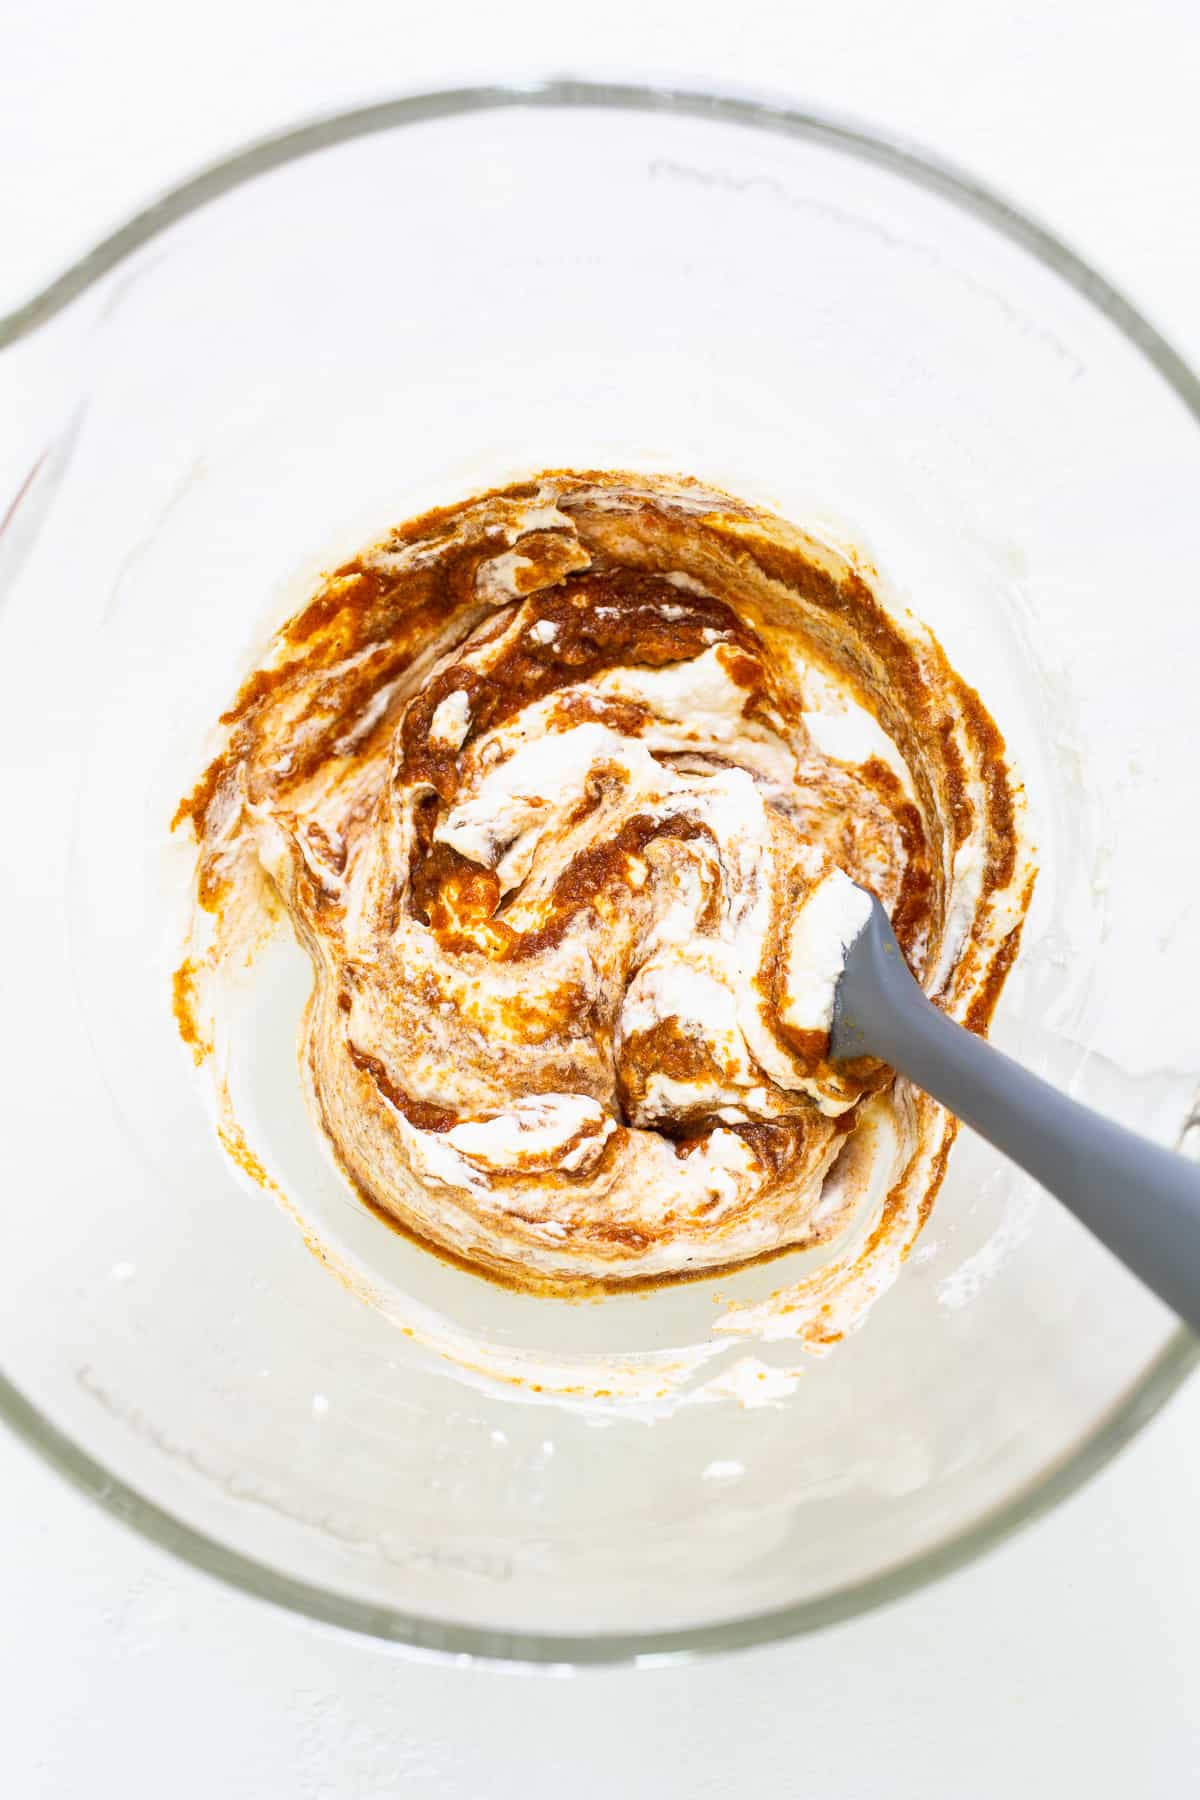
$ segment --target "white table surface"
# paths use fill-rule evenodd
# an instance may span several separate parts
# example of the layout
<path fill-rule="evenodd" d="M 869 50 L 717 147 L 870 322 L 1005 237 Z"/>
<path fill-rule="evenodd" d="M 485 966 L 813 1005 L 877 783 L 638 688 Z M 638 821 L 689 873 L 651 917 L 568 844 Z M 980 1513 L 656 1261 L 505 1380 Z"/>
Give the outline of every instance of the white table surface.
<path fill-rule="evenodd" d="M 1200 1537 L 1200 1383 L 1193 1382 L 1112 1468 L 1050 1518 L 937 1588 L 813 1639 L 692 1666 L 554 1679 L 422 1662 L 288 1618 L 179 1566 L 97 1512 L 0 1431 L 0 1791 L 22 1800 L 96 1793 L 187 1800 L 342 1800 L 652 1796 L 798 1795 L 824 1800 L 1011 1800 L 1011 1796 L 1184 1797 L 1200 1780 Z M 508 0 L 506 6 L 423 0 L 206 0 L 202 7 L 151 0 L 9 0 L 0 21 L 0 312 L 140 202 L 205 160 L 292 119 L 409 88 L 521 70 L 656 74 L 769 87 L 882 124 L 958 160 L 1031 207 L 1113 277 L 1195 363 L 1200 363 L 1200 28 L 1193 0 L 762 0 L 743 9 L 724 0 Z M 20 451 L 21 419 L 0 415 L 0 470 Z"/>

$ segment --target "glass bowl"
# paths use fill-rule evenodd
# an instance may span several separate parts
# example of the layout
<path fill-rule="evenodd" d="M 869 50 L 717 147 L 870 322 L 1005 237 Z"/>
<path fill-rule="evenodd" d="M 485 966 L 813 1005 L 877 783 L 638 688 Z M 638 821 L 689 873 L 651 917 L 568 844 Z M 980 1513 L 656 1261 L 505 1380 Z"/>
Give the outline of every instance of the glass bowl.
<path fill-rule="evenodd" d="M 1071 253 L 999 199 L 912 151 L 834 121 L 745 99 L 555 82 L 407 98 L 300 129 L 201 175 L 129 225 L 0 327 L 2 393 L 26 420 L 32 466 L 0 536 L 5 997 L 0 1358 L 6 1416 L 78 1485 L 159 1542 L 251 1592 L 365 1634 L 456 1653 L 564 1663 L 665 1656 L 777 1638 L 853 1614 L 952 1568 L 1080 1483 L 1151 1414 L 1194 1361 L 1191 1337 L 1055 1205 L 965 1132 L 924 1238 L 865 1326 L 821 1361 L 780 1344 L 709 1353 L 713 1283 L 580 1306 L 508 1295 L 405 1246 L 343 1192 L 316 1156 L 293 1067 L 304 959 L 279 941 L 249 974 L 229 1056 L 250 1152 L 239 1170 L 224 1152 L 170 1011 L 189 861 L 166 827 L 241 672 L 321 571 L 415 510 L 546 465 L 625 466 L 704 476 L 870 557 L 986 698 L 1026 782 L 1042 872 L 1023 948 L 996 1021 L 995 1039 L 1081 1097 L 1171 1144 L 1194 1138 L 1200 921 L 1196 834 L 1185 817 L 1198 746 L 1200 389 L 1156 333 Z M 507 1350 L 525 1378 L 502 1382 L 415 1347 L 402 1328 L 409 1303 Z M 584 1400 L 566 1377 L 617 1346 L 651 1374 L 696 1351 L 704 1379 Z M 249 1178 L 255 1157 L 279 1189 L 275 1201 Z M 739 1279 L 782 1283 L 777 1264 Z"/>

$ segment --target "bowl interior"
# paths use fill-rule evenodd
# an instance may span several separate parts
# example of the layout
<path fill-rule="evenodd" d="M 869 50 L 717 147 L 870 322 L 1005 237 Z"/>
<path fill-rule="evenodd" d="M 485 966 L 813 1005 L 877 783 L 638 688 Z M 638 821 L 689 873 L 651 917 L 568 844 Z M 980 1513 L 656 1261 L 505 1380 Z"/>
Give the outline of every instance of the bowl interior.
<path fill-rule="evenodd" d="M 325 570 L 393 522 L 486 485 L 555 464 L 677 470 L 711 479 L 869 557 L 987 700 L 1026 782 L 1042 872 L 1022 954 L 996 1021 L 997 1041 L 1086 1100 L 1172 1143 L 1194 1105 L 1200 924 L 1196 838 L 1181 822 L 1197 746 L 1196 701 L 1199 433 L 1188 405 L 1112 318 L 959 193 L 812 125 L 742 109 L 568 103 L 566 94 L 396 121 L 236 187 L 143 246 L 54 326 L 72 397 L 37 493 L 38 516 L 0 600 L 0 658 L 14 672 L 0 728 L 8 800 L 0 910 L 10 948 L 0 1118 L 7 1191 L 0 1270 L 0 1360 L 36 1413 L 139 1514 L 250 1586 L 367 1630 L 465 1649 L 558 1657 L 580 1633 L 631 1649 L 732 1641 L 816 1623 L 901 1585 L 1030 1508 L 1068 1468 L 1090 1465 L 1187 1354 L 1171 1317 L 1029 1182 L 964 1133 L 918 1251 L 862 1330 L 822 1361 L 782 1344 L 712 1346 L 713 1283 L 580 1307 L 507 1295 L 411 1249 L 356 1206 L 317 1152 L 295 1080 L 295 1034 L 307 967 L 294 945 L 272 943 L 231 1000 L 228 1072 L 250 1148 L 279 1190 L 275 1200 L 226 1157 L 169 1008 L 186 907 L 188 856 L 166 831 L 174 805 L 203 765 L 208 729 L 267 636 Z M 555 1390 L 617 1349 L 635 1352 L 630 1389 L 608 1405 L 530 1388 L 531 1370 L 553 1366 Z M 473 1334 L 501 1347 L 525 1382 L 499 1383 L 464 1365 Z M 415 1310 L 436 1321 L 458 1363 L 421 1352 L 399 1329 Z M 739 1281 L 781 1286 L 778 1265 Z"/>

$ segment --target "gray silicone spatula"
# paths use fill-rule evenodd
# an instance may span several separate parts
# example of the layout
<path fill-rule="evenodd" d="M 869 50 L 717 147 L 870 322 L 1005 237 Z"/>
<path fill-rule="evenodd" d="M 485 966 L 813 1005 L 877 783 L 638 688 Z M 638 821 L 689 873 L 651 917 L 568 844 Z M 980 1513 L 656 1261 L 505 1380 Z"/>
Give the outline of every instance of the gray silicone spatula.
<path fill-rule="evenodd" d="M 908 968 L 883 907 L 874 899 L 870 917 L 849 948 L 836 996 L 831 1051 L 835 1062 L 865 1055 L 878 1058 L 912 1080 L 1031 1175 L 1063 1204 L 1193 1328 L 1200 1331 L 1200 1166 L 1142 1138 L 1065 1096 L 944 1014 L 926 996 Z"/>

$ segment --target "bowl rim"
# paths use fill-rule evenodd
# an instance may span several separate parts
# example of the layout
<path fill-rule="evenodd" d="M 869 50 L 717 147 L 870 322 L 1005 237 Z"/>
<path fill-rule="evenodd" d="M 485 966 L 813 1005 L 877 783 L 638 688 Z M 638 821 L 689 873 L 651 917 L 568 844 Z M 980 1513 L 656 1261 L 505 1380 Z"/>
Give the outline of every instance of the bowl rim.
<path fill-rule="evenodd" d="M 1200 1359 L 1200 1341 L 1181 1325 L 1147 1368 L 1090 1433 L 1015 1493 L 936 1546 L 859 1582 L 803 1602 L 714 1624 L 668 1630 L 580 1635 L 513 1631 L 444 1622 L 355 1599 L 294 1578 L 197 1530 L 115 1476 L 61 1431 L 0 1370 L 0 1419 L 78 1490 L 158 1546 L 228 1585 L 316 1622 L 436 1657 L 547 1667 L 665 1663 L 787 1639 L 848 1619 L 900 1598 L 966 1564 L 1058 1504 L 1105 1466 L 1163 1406 Z M 236 187 L 314 152 L 384 131 L 468 113 L 508 108 L 583 108 L 674 113 L 806 139 L 885 168 L 949 200 L 1019 245 L 1085 298 L 1141 352 L 1200 424 L 1200 379 L 1146 318 L 1056 235 L 975 177 L 907 141 L 839 116 L 755 93 L 558 77 L 411 93 L 313 119 L 257 141 L 199 171 L 135 214 L 0 321 L 0 350 L 35 332 L 158 234 Z"/>

